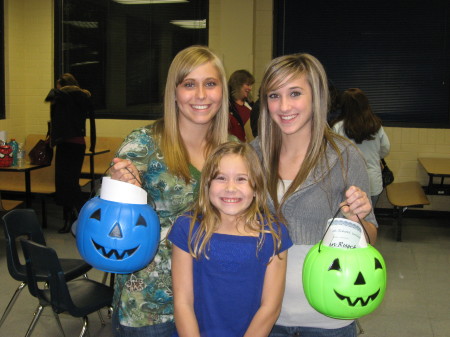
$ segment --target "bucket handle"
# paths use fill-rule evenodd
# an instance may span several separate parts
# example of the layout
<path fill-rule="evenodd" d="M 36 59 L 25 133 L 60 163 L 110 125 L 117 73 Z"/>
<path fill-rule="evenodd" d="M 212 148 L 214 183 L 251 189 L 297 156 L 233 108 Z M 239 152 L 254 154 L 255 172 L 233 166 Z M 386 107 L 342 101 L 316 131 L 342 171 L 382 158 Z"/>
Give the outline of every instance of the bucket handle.
<path fill-rule="evenodd" d="M 343 204 L 345 205 L 340 206 L 332 218 L 332 219 L 325 232 L 323 235 L 323 236 L 319 243 L 318 251 L 320 254 L 321 250 L 321 247 L 323 240 L 325 236 L 332 224 L 335 219 L 341 210 L 343 206 L 350 206 L 347 204 Z M 362 223 L 361 219 L 360 218 L 357 214 L 355 214 L 357 217 L 361 225 L 370 244 L 370 238 L 366 229 Z"/>

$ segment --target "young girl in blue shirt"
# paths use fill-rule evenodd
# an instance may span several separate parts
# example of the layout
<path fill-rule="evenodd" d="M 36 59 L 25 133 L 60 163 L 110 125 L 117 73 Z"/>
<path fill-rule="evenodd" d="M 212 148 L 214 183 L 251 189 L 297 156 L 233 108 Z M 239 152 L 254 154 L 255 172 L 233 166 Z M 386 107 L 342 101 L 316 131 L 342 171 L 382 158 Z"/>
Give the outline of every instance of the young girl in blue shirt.
<path fill-rule="evenodd" d="M 267 336 L 279 314 L 284 291 L 287 256 L 287 250 L 292 244 L 285 226 L 272 217 L 267 208 L 265 179 L 257 155 L 251 147 L 245 143 L 229 142 L 218 146 L 208 158 L 203 168 L 198 199 L 192 211 L 179 217 L 174 224 L 168 237 L 173 244 L 172 261 L 172 269 L 175 321 L 177 332 L 174 336 L 202 336 L 220 337 Z"/>

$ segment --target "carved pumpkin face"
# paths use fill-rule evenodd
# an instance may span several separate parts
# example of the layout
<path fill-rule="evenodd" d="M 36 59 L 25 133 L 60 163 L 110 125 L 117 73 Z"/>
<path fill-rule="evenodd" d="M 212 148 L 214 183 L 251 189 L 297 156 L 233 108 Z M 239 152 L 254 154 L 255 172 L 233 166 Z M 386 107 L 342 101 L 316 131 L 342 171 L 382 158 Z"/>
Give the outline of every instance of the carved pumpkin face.
<path fill-rule="evenodd" d="M 3 167 L 8 167 L 12 165 L 13 161 L 13 150 L 11 146 L 9 145 L 4 145 L 0 146 L 0 166 Z"/>
<path fill-rule="evenodd" d="M 116 273 L 130 273 L 146 267 L 152 260 L 158 247 L 160 236 L 160 224 L 157 214 L 149 205 L 135 204 L 128 204 L 110 201 L 96 197 L 91 199 L 83 206 L 78 219 L 76 238 L 78 250 L 85 261 L 100 270 Z"/>
<path fill-rule="evenodd" d="M 369 245 L 365 248 L 343 249 L 321 245 L 319 253 L 319 242 L 308 253 L 305 259 L 303 269 L 303 286 L 307 300 L 314 309 L 327 316 L 340 319 L 355 319 L 368 314 L 377 308 L 384 298 L 386 287 L 386 267 L 383 257 L 375 248 Z"/>

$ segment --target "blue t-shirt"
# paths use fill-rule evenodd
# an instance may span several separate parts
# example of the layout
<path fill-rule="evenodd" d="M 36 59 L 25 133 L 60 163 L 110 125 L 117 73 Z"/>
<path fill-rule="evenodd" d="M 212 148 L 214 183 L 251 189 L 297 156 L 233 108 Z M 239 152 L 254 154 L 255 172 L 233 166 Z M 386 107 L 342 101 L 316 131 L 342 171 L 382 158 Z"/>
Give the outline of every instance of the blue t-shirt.
<path fill-rule="evenodd" d="M 274 250 L 272 236 L 267 233 L 261 249 L 257 252 L 257 245 L 259 238 L 248 236 L 239 236 L 213 233 L 207 251 L 208 259 L 203 256 L 193 261 L 194 308 L 200 331 L 201 337 L 242 337 L 260 306 L 265 275 L 267 264 L 272 256 Z M 168 237 L 172 244 L 189 253 L 188 242 L 189 227 L 191 219 L 189 216 L 183 215 L 176 220 Z M 284 225 L 280 225 L 282 244 L 280 253 L 292 246 L 292 242 Z M 198 226 L 197 222 L 194 232 Z M 175 332 L 174 336 L 179 336 Z"/>

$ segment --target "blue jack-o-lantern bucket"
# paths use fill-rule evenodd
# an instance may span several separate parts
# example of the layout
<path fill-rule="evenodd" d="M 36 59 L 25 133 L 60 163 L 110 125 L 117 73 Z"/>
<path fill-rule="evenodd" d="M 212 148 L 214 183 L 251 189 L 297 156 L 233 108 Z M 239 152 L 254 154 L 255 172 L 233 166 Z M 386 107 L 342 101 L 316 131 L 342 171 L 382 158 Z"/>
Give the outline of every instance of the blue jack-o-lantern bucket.
<path fill-rule="evenodd" d="M 76 233 L 76 240 L 78 249 L 84 260 L 95 268 L 104 271 L 115 273 L 130 273 L 141 269 L 148 265 L 154 257 L 157 250 L 160 238 L 160 224 L 157 214 L 147 203 L 147 194 L 143 189 L 128 183 L 122 182 L 106 177 L 103 179 L 101 196 L 90 199 L 83 207 L 78 218 Z"/>

